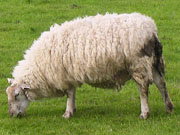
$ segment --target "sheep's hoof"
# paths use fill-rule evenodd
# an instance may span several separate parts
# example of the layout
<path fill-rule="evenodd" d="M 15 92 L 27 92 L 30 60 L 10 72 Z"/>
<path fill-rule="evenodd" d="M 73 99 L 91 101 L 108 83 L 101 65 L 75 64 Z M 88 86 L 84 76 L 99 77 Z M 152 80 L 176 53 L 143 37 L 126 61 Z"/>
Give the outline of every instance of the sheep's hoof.
<path fill-rule="evenodd" d="M 68 119 L 73 115 L 73 113 L 69 111 L 67 111 L 63 114 L 63 118 Z"/>
<path fill-rule="evenodd" d="M 148 118 L 149 114 L 149 112 L 145 112 L 147 113 L 141 113 L 140 115 L 140 119 L 142 119 L 146 120 Z"/>
<path fill-rule="evenodd" d="M 173 110 L 174 106 L 173 106 L 172 102 L 168 102 L 166 105 L 167 109 L 166 107 L 166 114 L 170 114 Z"/>

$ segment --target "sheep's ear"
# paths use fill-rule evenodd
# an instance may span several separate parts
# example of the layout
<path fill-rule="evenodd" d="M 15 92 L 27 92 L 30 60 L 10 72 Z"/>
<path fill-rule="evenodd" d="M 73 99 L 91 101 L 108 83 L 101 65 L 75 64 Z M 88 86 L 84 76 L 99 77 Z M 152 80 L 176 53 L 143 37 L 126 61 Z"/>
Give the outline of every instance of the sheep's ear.
<path fill-rule="evenodd" d="M 9 78 L 7 79 L 9 84 L 13 84 L 14 80 L 15 79 Z"/>
<path fill-rule="evenodd" d="M 26 90 L 30 89 L 30 86 L 26 84 L 22 84 L 20 87 L 24 90 Z"/>

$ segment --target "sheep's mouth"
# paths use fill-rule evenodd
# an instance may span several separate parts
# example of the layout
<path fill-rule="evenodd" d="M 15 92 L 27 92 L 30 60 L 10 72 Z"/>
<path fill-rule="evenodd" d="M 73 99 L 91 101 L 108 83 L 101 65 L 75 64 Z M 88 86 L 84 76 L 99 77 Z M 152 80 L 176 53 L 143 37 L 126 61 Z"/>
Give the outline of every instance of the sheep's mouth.
<path fill-rule="evenodd" d="M 22 112 L 19 112 L 16 117 L 19 118 L 23 117 L 24 116 Z"/>
<path fill-rule="evenodd" d="M 20 112 L 16 114 L 11 112 L 9 113 L 11 117 L 13 117 L 20 118 L 25 116 L 25 113 Z"/>

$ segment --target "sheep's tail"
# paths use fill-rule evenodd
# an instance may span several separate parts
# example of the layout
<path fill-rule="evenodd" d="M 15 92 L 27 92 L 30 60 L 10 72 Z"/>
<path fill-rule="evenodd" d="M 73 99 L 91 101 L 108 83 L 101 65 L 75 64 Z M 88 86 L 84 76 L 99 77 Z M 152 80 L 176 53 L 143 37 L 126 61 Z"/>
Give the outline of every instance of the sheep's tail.
<path fill-rule="evenodd" d="M 165 64 L 162 54 L 162 46 L 156 34 L 154 35 L 155 43 L 155 47 L 154 48 L 156 60 L 155 58 L 155 67 L 157 71 L 158 71 L 161 76 L 164 76 L 165 72 Z"/>

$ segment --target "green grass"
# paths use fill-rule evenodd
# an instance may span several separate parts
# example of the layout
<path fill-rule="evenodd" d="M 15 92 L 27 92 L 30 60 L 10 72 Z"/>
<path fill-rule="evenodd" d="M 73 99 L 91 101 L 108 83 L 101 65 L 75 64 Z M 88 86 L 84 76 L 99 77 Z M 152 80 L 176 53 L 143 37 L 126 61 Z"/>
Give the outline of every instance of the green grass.
<path fill-rule="evenodd" d="M 0 135 L 32 135 L 40 134 L 45 135 L 52 135 L 56 134 L 61 135 L 111 135 L 109 134 L 115 135 L 119 134 L 124 135 L 170 135 L 180 134 L 180 56 L 180 2 L 179 0 L 63 0 L 4 0 L 0 0 Z M 148 120 L 139 120 L 140 106 L 139 94 L 135 83 L 131 81 L 123 88 L 121 92 L 114 92 L 110 90 L 106 90 L 92 87 L 88 85 L 84 85 L 77 90 L 77 111 L 71 119 L 67 120 L 63 119 L 62 115 L 65 110 L 66 102 L 66 98 L 56 99 L 46 99 L 42 101 L 32 102 L 27 111 L 27 116 L 19 119 L 15 118 L 9 118 L 8 111 L 7 97 L 5 93 L 5 90 L 8 85 L 6 78 L 11 77 L 11 73 L 17 62 L 23 58 L 24 49 L 25 50 L 30 47 L 34 40 L 38 38 L 43 31 L 49 30 L 49 27 L 55 23 L 59 24 L 77 17 L 80 17 L 88 15 L 94 15 L 98 13 L 113 12 L 122 13 L 126 12 L 129 13 L 134 11 L 143 13 L 152 17 L 155 21 L 157 25 L 160 39 L 163 45 L 164 52 L 163 52 L 166 62 L 166 79 L 167 87 L 175 107 L 174 112 L 170 115 L 165 115 L 165 108 L 160 94 L 153 84 L 150 88 L 150 94 L 149 98 L 150 106 L 150 116 Z"/>

